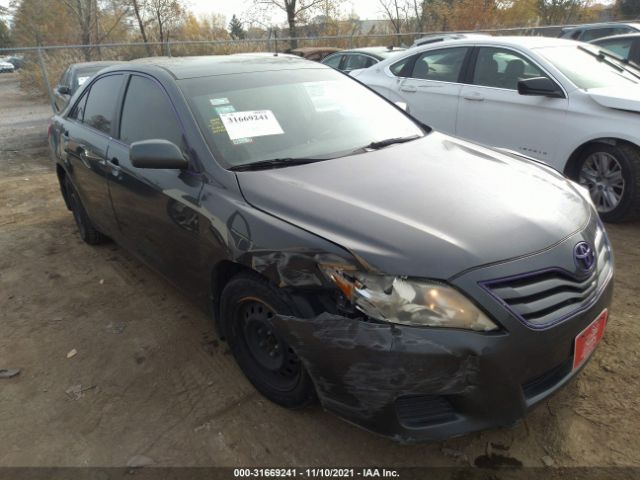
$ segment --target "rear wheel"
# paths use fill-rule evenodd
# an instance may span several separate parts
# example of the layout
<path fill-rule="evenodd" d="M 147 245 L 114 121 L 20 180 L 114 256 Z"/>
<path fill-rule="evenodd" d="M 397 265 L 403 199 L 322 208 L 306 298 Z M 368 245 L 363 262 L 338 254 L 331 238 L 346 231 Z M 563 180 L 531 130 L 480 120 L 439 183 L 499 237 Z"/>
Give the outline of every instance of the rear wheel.
<path fill-rule="evenodd" d="M 295 315 L 295 309 L 284 295 L 266 281 L 258 276 L 248 273 L 241 273 L 232 279 L 225 287 L 221 296 L 220 311 L 225 333 L 231 349 L 241 369 L 257 390 L 270 400 L 287 408 L 298 408 L 309 404 L 315 400 L 315 392 L 311 379 L 294 351 L 273 326 L 271 320 L 276 314 Z"/>
<path fill-rule="evenodd" d="M 87 244 L 94 245 L 100 244 L 108 241 L 108 237 L 107 237 L 95 228 L 87 214 L 73 185 L 69 179 L 65 175 L 64 182 L 64 186 L 68 202 L 81 237 Z"/>
<path fill-rule="evenodd" d="M 623 144 L 616 145 L 600 144 L 596 144 L 586 149 L 578 163 L 577 174 L 577 181 L 589 190 L 591 196 L 602 219 L 608 222 L 617 222 L 634 219 L 640 217 L 640 154 L 637 148 Z"/>

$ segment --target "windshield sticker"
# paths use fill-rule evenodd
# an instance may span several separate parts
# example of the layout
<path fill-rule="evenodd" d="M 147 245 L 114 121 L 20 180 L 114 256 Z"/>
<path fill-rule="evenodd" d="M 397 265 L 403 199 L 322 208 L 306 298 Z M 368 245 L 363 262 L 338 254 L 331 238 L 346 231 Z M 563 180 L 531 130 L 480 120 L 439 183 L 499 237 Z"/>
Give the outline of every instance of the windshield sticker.
<path fill-rule="evenodd" d="M 91 76 L 79 76 L 77 80 L 79 86 L 83 85 L 90 77 Z"/>
<path fill-rule="evenodd" d="M 221 105 L 228 104 L 230 103 L 228 99 L 229 98 L 213 98 L 209 99 L 211 105 L 213 106 L 217 106 Z"/>
<path fill-rule="evenodd" d="M 252 111 L 236 112 L 220 114 L 220 119 L 224 125 L 231 140 L 263 136 L 284 134 L 282 128 L 271 110 L 259 110 L 257 111 Z"/>
<path fill-rule="evenodd" d="M 250 138 L 241 138 L 239 139 L 232 140 L 232 143 L 235 145 L 239 145 L 243 144 L 252 143 L 254 139 Z"/>
<path fill-rule="evenodd" d="M 210 120 L 210 126 L 209 124 L 211 131 L 215 134 L 223 133 L 226 131 L 224 126 L 220 118 L 217 117 Z"/>
<path fill-rule="evenodd" d="M 231 105 L 226 105 L 224 106 L 214 107 L 215 112 L 219 115 L 222 114 L 228 113 L 232 113 L 236 111 L 234 107 Z"/>

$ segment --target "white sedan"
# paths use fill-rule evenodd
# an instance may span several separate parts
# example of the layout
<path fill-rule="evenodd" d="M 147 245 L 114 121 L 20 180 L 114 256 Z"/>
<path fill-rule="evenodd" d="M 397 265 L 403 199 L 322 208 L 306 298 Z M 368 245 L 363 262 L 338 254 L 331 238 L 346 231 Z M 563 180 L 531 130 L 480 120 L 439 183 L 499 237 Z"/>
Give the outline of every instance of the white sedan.
<path fill-rule="evenodd" d="M 562 39 L 537 37 L 486 37 L 451 40 L 412 49 L 364 70 L 353 72 L 355 77 L 392 101 L 406 104 L 414 117 L 438 130 L 488 145 L 506 148 L 543 161 L 587 187 L 602 219 L 613 222 L 640 217 L 640 71 L 618 62 L 595 46 Z"/>

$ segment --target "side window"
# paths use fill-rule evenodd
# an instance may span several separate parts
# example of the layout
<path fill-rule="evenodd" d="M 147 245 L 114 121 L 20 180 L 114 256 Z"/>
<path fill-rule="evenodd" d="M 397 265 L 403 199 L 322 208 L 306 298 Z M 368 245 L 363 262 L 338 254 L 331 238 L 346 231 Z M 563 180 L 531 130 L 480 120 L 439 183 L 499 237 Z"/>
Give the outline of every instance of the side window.
<path fill-rule="evenodd" d="M 586 30 L 581 38 L 581 41 L 588 42 L 595 39 L 613 35 L 615 34 L 614 28 L 595 28 L 593 29 Z"/>
<path fill-rule="evenodd" d="M 458 82 L 460 73 L 461 72 L 468 49 L 467 47 L 454 48 L 428 51 L 420 55 L 416 61 L 410 76 L 413 78 L 449 82 Z"/>
<path fill-rule="evenodd" d="M 126 94 L 120 124 L 120 139 L 125 143 L 130 144 L 137 141 L 153 139 L 163 139 L 171 141 L 180 147 L 182 143 L 182 132 L 174 111 L 166 95 L 155 82 L 145 77 L 137 76 L 132 76 Z"/>
<path fill-rule="evenodd" d="M 91 86 L 84 110 L 83 122 L 88 125 L 109 135 L 115 114 L 117 99 L 122 85 L 123 75 L 110 75 L 99 79 Z"/>
<path fill-rule="evenodd" d="M 372 64 L 369 63 L 370 57 L 364 55 L 356 54 L 351 54 L 346 56 L 346 60 L 344 70 L 349 70 L 347 71 L 358 69 L 366 68 Z"/>
<path fill-rule="evenodd" d="M 336 69 L 339 68 L 342 55 L 331 55 L 323 60 L 322 63 Z"/>
<path fill-rule="evenodd" d="M 415 56 L 410 56 L 406 57 L 394 64 L 390 68 L 390 72 L 394 75 L 399 77 L 403 77 L 409 75 L 406 71 L 408 67 L 414 60 L 417 57 Z"/>
<path fill-rule="evenodd" d="M 517 53 L 506 49 L 482 47 L 479 51 L 475 67 L 473 79 L 473 84 L 477 85 L 517 90 L 518 81 L 525 79 L 537 77 L 545 77 L 544 72 L 529 60 Z"/>
<path fill-rule="evenodd" d="M 87 101 L 88 93 L 85 93 L 78 103 L 74 107 L 70 113 L 68 118 L 77 120 L 81 122 L 83 121 L 85 107 Z"/>
<path fill-rule="evenodd" d="M 626 59 L 629 58 L 631 48 L 633 40 L 630 38 L 623 38 L 621 39 L 609 40 L 605 42 L 597 43 L 598 46 L 610 51 Z"/>

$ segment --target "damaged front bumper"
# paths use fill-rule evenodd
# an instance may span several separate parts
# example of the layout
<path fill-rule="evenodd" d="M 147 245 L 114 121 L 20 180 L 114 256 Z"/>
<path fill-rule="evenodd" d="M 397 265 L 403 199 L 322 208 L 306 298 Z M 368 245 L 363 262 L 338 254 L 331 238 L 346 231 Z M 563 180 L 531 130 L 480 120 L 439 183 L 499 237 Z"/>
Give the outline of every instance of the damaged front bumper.
<path fill-rule="evenodd" d="M 512 424 L 524 416 L 528 409 L 567 383 L 579 369 L 572 371 L 573 346 L 575 337 L 610 304 L 614 284 L 610 280 L 595 302 L 587 309 L 548 329 L 536 331 L 528 328 L 503 309 L 492 312 L 505 329 L 497 333 L 483 333 L 453 329 L 415 327 L 364 321 L 325 313 L 313 319 L 278 316 L 273 319 L 275 326 L 301 358 L 313 380 L 322 405 L 352 423 L 402 442 L 438 440 L 478 430 Z"/>

